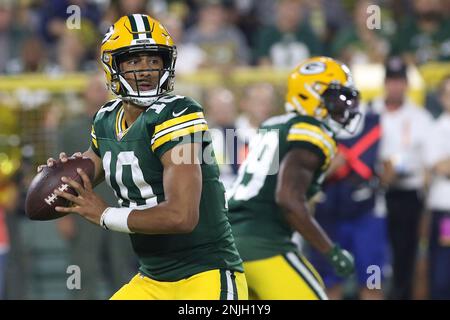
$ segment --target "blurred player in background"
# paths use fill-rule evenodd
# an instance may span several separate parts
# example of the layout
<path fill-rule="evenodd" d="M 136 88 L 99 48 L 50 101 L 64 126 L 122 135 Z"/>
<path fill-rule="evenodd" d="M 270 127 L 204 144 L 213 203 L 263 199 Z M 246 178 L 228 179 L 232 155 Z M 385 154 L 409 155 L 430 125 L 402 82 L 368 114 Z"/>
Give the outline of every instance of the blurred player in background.
<path fill-rule="evenodd" d="M 130 234 L 132 244 L 140 263 L 139 274 L 117 292 L 111 299 L 247 299 L 247 287 L 240 257 L 236 249 L 226 214 L 227 210 L 224 188 L 219 179 L 219 171 L 213 153 L 204 162 L 202 154 L 211 143 L 201 106 L 191 98 L 168 94 L 173 90 L 176 55 L 176 49 L 168 32 L 160 23 L 147 15 L 135 14 L 121 17 L 109 30 L 103 40 L 101 50 L 101 61 L 105 71 L 109 87 L 119 98 L 106 103 L 95 115 L 91 132 L 92 140 L 91 147 L 82 155 L 90 158 L 95 164 L 95 177 L 92 183 L 83 171 L 79 171 L 83 179 L 83 186 L 69 179 L 63 179 L 77 191 L 78 197 L 62 192 L 56 194 L 73 202 L 75 206 L 66 208 L 58 207 L 58 211 L 78 213 L 91 222 L 106 229 Z M 91 188 L 104 179 L 112 187 L 119 199 L 119 207 L 109 207 Z M 66 162 L 67 157 L 63 152 L 59 157 Z M 55 160 L 50 158 L 46 165 L 53 165 Z"/>
<path fill-rule="evenodd" d="M 295 68 L 289 76 L 286 100 L 287 114 L 270 118 L 262 124 L 260 132 L 256 139 L 251 141 L 249 155 L 240 168 L 238 177 L 230 194 L 229 215 L 237 245 L 243 259 L 251 297 L 261 299 L 327 299 L 320 276 L 303 256 L 297 252 L 296 246 L 291 239 L 294 231 L 298 231 L 308 242 L 329 259 L 338 274 L 348 277 L 353 271 L 353 257 L 330 240 L 311 214 L 308 205 L 308 200 L 317 193 L 336 150 L 333 129 L 346 128 L 358 113 L 359 92 L 354 88 L 351 75 L 348 67 L 328 57 L 315 57 L 305 61 Z"/>

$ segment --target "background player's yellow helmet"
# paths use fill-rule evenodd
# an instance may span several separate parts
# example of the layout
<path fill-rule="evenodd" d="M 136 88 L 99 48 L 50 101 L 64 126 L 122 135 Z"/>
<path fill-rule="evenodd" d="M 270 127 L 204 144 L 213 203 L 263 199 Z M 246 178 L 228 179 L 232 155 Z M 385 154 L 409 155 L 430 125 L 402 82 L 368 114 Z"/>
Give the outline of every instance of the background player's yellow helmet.
<path fill-rule="evenodd" d="M 348 67 L 342 63 L 331 58 L 322 56 L 309 58 L 296 67 L 290 74 L 288 80 L 286 99 L 286 111 L 295 111 L 301 114 L 311 116 L 320 120 L 331 118 L 345 128 L 358 112 L 359 93 L 354 87 L 352 76 Z"/>
<path fill-rule="evenodd" d="M 139 106 L 148 106 L 161 96 L 173 90 L 175 73 L 176 52 L 176 48 L 170 35 L 163 25 L 158 21 L 147 15 L 139 14 L 134 14 L 121 17 L 109 30 L 104 37 L 101 47 L 101 60 L 106 76 L 107 83 L 112 92 L 123 99 L 130 101 Z M 154 53 L 162 57 L 164 64 L 163 70 L 160 71 L 158 85 L 155 89 L 148 91 L 135 91 L 124 78 L 124 72 L 120 72 L 118 60 L 129 54 L 143 51 Z"/>

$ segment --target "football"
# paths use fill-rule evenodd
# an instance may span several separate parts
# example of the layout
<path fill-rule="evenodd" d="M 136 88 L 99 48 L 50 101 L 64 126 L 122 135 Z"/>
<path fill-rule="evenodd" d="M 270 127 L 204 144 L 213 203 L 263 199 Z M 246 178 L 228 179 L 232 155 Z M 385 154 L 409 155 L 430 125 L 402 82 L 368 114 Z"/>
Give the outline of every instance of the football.
<path fill-rule="evenodd" d="M 66 207 L 71 205 L 70 201 L 56 195 L 53 190 L 58 189 L 77 196 L 76 191 L 61 180 L 63 176 L 70 178 L 78 183 L 83 184 L 81 176 L 77 172 L 77 168 L 81 168 L 89 177 L 93 181 L 95 168 L 94 163 L 88 158 L 68 158 L 68 161 L 64 163 L 59 160 L 51 167 L 47 166 L 33 178 L 27 193 L 25 206 L 26 210 L 26 215 L 32 220 L 50 220 L 59 218 L 67 214 L 55 211 L 55 206 L 62 206 Z"/>

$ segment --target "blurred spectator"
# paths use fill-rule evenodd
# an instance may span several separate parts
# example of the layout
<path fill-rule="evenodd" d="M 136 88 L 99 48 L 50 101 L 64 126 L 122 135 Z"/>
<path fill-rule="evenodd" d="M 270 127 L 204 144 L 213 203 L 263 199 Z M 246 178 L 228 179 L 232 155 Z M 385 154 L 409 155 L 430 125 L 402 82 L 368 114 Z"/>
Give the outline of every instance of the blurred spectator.
<path fill-rule="evenodd" d="M 352 1 L 342 1 L 326 0 L 322 0 L 321 2 L 323 9 L 326 13 L 326 17 L 328 25 L 328 29 L 329 28 L 331 32 L 333 28 L 338 29 L 342 27 L 347 26 L 351 23 L 352 17 L 352 10 L 348 8 Z M 313 0 L 307 0 L 310 2 L 316 2 Z M 357 1 L 353 1 L 353 3 L 360 1 L 358 0 Z"/>
<path fill-rule="evenodd" d="M 385 219 L 376 207 L 378 192 L 378 179 L 377 175 L 379 143 L 381 130 L 380 125 L 380 114 L 373 108 L 372 103 L 361 107 L 363 116 L 354 134 L 350 134 L 343 130 L 337 134 L 338 152 L 329 169 L 327 181 L 315 209 L 315 217 L 331 238 L 354 255 L 355 261 L 359 299 L 383 299 L 381 288 L 367 288 L 370 267 L 377 266 L 383 274 L 387 253 L 387 240 Z M 345 279 L 338 277 L 324 257 L 311 247 L 311 262 L 323 278 L 329 298 L 334 300 L 343 299 Z"/>
<path fill-rule="evenodd" d="M 342 28 L 351 25 L 351 10 L 346 10 L 345 5 L 350 2 L 346 2 L 331 0 L 302 0 L 305 5 L 307 19 L 313 31 L 321 41 L 323 48 L 323 52 L 320 54 L 331 55 L 330 50 L 331 45 L 337 34 Z"/>
<path fill-rule="evenodd" d="M 84 62 L 85 47 L 75 32 L 67 31 L 58 44 L 58 62 L 62 72 L 74 72 L 81 69 L 80 64 Z"/>
<path fill-rule="evenodd" d="M 349 65 L 375 63 L 383 63 L 389 50 L 389 44 L 385 37 L 382 33 L 385 28 L 371 30 L 367 26 L 367 22 L 369 15 L 367 11 L 368 6 L 373 5 L 372 1 L 366 1 L 365 0 L 356 2 L 353 14 L 353 23 L 349 26 L 343 29 L 338 33 L 334 42 L 332 51 L 334 56 Z"/>
<path fill-rule="evenodd" d="M 102 21 L 100 25 L 100 31 L 103 35 L 113 23 L 123 16 L 140 13 L 141 14 L 149 14 L 148 5 L 149 1 L 145 0 L 119 0 L 117 1 L 112 1 L 110 5 L 103 16 Z"/>
<path fill-rule="evenodd" d="M 27 35 L 30 33 L 39 34 L 39 29 L 41 21 L 40 10 L 40 1 L 25 0 L 23 1 L 15 1 L 14 18 L 14 28 L 17 28 L 22 36 Z"/>
<path fill-rule="evenodd" d="M 426 162 L 431 172 L 432 176 L 428 197 L 428 207 L 431 211 L 431 230 L 429 242 L 429 290 L 431 299 L 450 299 L 450 197 L 450 127 L 450 75 L 442 81 L 439 92 L 439 97 L 444 111 L 431 130 L 428 140 L 426 155 Z"/>
<path fill-rule="evenodd" d="M 305 16 L 313 32 L 321 41 L 325 40 L 327 28 L 327 19 L 326 12 L 324 4 L 325 1 L 321 0 L 317 1 L 309 0 L 301 0 L 304 6 Z M 333 1 L 334 4 L 339 2 Z"/>
<path fill-rule="evenodd" d="M 444 2 L 449 2 L 442 0 L 414 0 L 415 17 L 408 17 L 399 28 L 397 35 L 393 42 L 393 54 L 403 54 L 409 62 L 414 62 L 418 64 L 422 64 L 431 61 L 450 61 L 450 20 L 449 13 L 444 11 Z"/>
<path fill-rule="evenodd" d="M 387 187 L 386 197 L 388 233 L 392 250 L 393 266 L 393 276 L 391 298 L 396 299 L 411 299 L 413 278 L 418 244 L 418 228 L 423 208 L 424 174 L 424 154 L 432 119 L 430 114 L 422 107 L 418 107 L 406 100 L 407 80 L 407 68 L 401 58 L 397 57 L 388 60 L 386 67 L 385 92 L 384 101 L 378 101 L 383 109 L 382 118 L 382 138 L 380 154 L 383 165 L 382 183 Z"/>
<path fill-rule="evenodd" d="M 97 47 L 94 45 L 97 33 L 89 25 L 85 25 L 79 30 L 71 30 L 67 29 L 64 33 L 64 35 L 58 43 L 57 50 L 58 71 L 62 73 L 67 73 L 80 71 L 93 72 L 97 71 L 98 67 L 96 60 L 99 56 L 97 55 L 90 54 L 89 49 L 91 50 Z M 97 53 L 97 50 L 93 51 Z"/>
<path fill-rule="evenodd" d="M 255 17 L 254 19 L 261 25 L 271 25 L 275 23 L 275 17 L 273 13 L 275 11 L 275 7 L 276 3 L 272 0 L 248 0 L 244 1 L 238 0 L 233 0 L 234 6 L 238 12 L 241 20 L 250 15 Z"/>
<path fill-rule="evenodd" d="M 41 25 L 40 30 L 43 38 L 47 44 L 53 44 L 64 36 L 68 28 L 66 22 L 69 17 L 74 14 L 74 10 L 67 10 L 72 5 L 76 5 L 80 10 L 80 15 L 81 21 L 85 24 L 89 23 L 95 27 L 99 25 L 101 17 L 101 13 L 96 3 L 88 0 L 46 0 L 41 8 Z"/>
<path fill-rule="evenodd" d="M 177 48 L 177 53 L 176 70 L 177 74 L 193 73 L 206 63 L 206 54 L 200 47 L 193 43 L 188 43 L 184 41 L 184 31 L 182 23 L 178 17 L 169 15 L 160 20 L 167 29 L 172 37 Z"/>
<path fill-rule="evenodd" d="M 237 147 L 238 147 L 234 124 L 236 117 L 236 102 L 233 93 L 229 90 L 225 88 L 214 88 L 207 92 L 205 101 L 206 117 L 208 121 L 213 143 L 214 152 L 220 169 L 220 177 L 224 185 L 226 190 L 230 187 L 234 180 L 238 170 Z"/>
<path fill-rule="evenodd" d="M 6 1 L 5 3 L 0 4 L 0 46 L 2 49 L 0 52 L 0 72 L 4 72 L 7 65 L 8 59 L 9 61 L 11 55 L 10 53 L 12 41 L 11 36 L 11 29 L 12 25 L 11 25 L 13 14 L 11 8 L 11 4 L 8 5 Z"/>
<path fill-rule="evenodd" d="M 260 83 L 254 83 L 247 86 L 244 91 L 244 94 L 240 102 L 240 107 L 242 111 L 236 122 L 238 128 L 247 128 L 257 130 L 262 123 L 276 113 L 276 95 L 275 88 L 269 83 L 262 82 Z"/>
<path fill-rule="evenodd" d="M 207 0 L 200 8 L 198 22 L 186 31 L 185 38 L 185 42 L 194 44 L 201 48 L 206 54 L 206 58 L 203 67 L 215 67 L 219 66 L 224 68 L 236 65 L 247 65 L 249 62 L 249 50 L 245 38 L 239 29 L 228 23 L 227 16 L 227 11 L 222 4 L 220 0 Z"/>
<path fill-rule="evenodd" d="M 276 93 L 274 87 L 268 83 L 254 83 L 245 88 L 245 90 L 240 102 L 240 108 L 242 112 L 236 120 L 235 124 L 240 142 L 247 144 L 256 133 L 261 124 L 276 113 L 277 108 Z M 246 155 L 246 150 L 238 150 L 239 161 L 243 160 Z"/>
<path fill-rule="evenodd" d="M 233 21 L 243 32 L 250 47 L 254 47 L 256 38 L 253 36 L 259 31 L 262 26 L 273 25 L 275 22 L 275 14 L 274 16 L 276 2 L 272 0 L 248 0 L 244 1 L 240 0 L 234 0 L 234 11 L 235 13 Z"/>
<path fill-rule="evenodd" d="M 413 5 L 414 0 L 381 0 L 384 5 L 385 3 L 387 8 L 391 13 L 394 20 L 394 21 L 398 22 L 402 22 L 405 18 L 405 17 L 413 15 L 414 11 L 414 3 Z"/>
<path fill-rule="evenodd" d="M 121 0 L 117 1 L 117 6 L 119 17 L 126 15 L 134 14 L 139 13 L 143 13 L 148 11 L 148 5 L 149 1 L 147 0 Z"/>
<path fill-rule="evenodd" d="M 81 30 L 76 30 L 64 29 L 62 38 L 57 42 L 56 53 L 56 59 L 57 63 L 51 63 L 52 59 L 51 54 L 47 47 L 39 37 L 35 35 L 30 35 L 23 43 L 19 57 L 10 61 L 6 69 L 7 73 L 11 74 L 24 73 L 44 73 L 48 74 L 59 73 L 65 73 L 81 71 L 96 71 L 98 67 L 96 62 L 97 52 L 95 42 L 98 35 L 96 30 L 92 28 L 92 25 L 81 23 Z"/>
<path fill-rule="evenodd" d="M 307 23 L 303 18 L 303 7 L 301 1 L 297 0 L 281 0 L 277 2 L 276 15 L 276 24 L 264 28 L 256 34 L 257 39 L 255 53 L 256 62 L 260 65 L 272 65 L 278 68 L 293 68 L 298 62 L 321 52 L 321 44 Z"/>
<path fill-rule="evenodd" d="M 31 36 L 26 40 L 25 40 L 21 49 L 20 55 L 17 59 L 12 59 L 8 64 L 6 71 L 8 74 L 31 73 L 51 73 L 55 70 L 56 66 L 49 63 L 47 52 L 43 43 L 39 37 L 35 36 Z"/>
<path fill-rule="evenodd" d="M 99 299 L 100 281 L 108 277 L 108 297 L 132 276 L 132 251 L 126 234 L 115 232 L 111 233 L 105 232 L 78 215 L 73 214 L 57 220 L 58 228 L 63 238 L 67 240 L 70 246 L 71 264 L 78 265 L 82 271 L 82 276 L 81 290 L 73 290 L 74 298 L 79 299 Z M 70 155 L 79 151 L 83 152 L 89 148 L 92 118 L 97 111 L 107 100 L 108 94 L 103 77 L 95 76 L 90 79 L 84 94 L 85 113 L 69 119 L 60 126 L 58 142 L 58 151 L 63 151 Z M 116 199 L 109 187 L 104 182 L 95 188 L 96 192 L 112 206 L 116 205 Z M 105 270 L 101 270 L 101 266 L 106 264 Z M 110 259 L 105 261 L 105 255 Z M 104 276 L 109 273 L 109 277 Z"/>

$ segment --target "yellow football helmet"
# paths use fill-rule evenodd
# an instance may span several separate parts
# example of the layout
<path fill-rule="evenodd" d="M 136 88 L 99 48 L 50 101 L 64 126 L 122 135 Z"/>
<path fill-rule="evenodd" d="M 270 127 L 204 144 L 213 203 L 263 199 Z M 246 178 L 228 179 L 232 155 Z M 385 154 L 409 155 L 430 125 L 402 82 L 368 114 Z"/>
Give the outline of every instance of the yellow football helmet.
<path fill-rule="evenodd" d="M 296 67 L 290 74 L 288 80 L 286 99 L 285 107 L 287 111 L 293 111 L 322 120 L 329 118 L 337 122 L 343 127 L 347 126 L 357 113 L 358 115 L 359 93 L 354 87 L 352 76 L 348 67 L 344 64 L 328 57 L 319 56 L 310 58 L 306 60 Z"/>
<path fill-rule="evenodd" d="M 112 25 L 104 37 L 101 47 L 101 60 L 105 73 L 108 86 L 114 94 L 139 106 L 146 107 L 155 101 L 161 96 L 173 90 L 175 73 L 175 64 L 177 55 L 175 46 L 169 33 L 161 23 L 147 15 L 139 14 L 134 14 L 122 17 L 113 25 Z M 162 57 L 164 66 L 162 70 L 159 70 L 159 80 L 156 88 L 148 91 L 140 91 L 137 85 L 137 90 L 133 90 L 132 86 L 125 80 L 124 76 L 125 72 L 121 72 L 119 67 L 118 58 L 122 59 L 124 56 L 138 52 L 147 52 L 154 53 Z M 136 80 L 136 72 L 151 71 L 155 70 L 137 70 L 133 71 Z"/>

